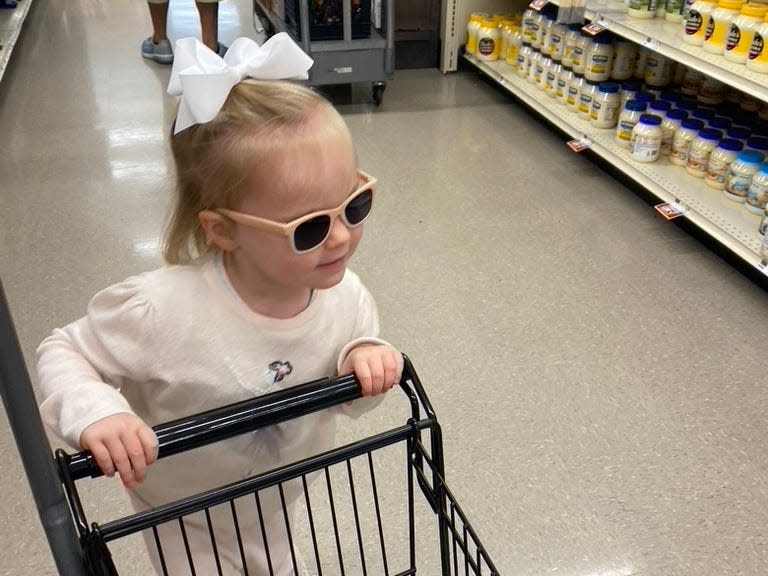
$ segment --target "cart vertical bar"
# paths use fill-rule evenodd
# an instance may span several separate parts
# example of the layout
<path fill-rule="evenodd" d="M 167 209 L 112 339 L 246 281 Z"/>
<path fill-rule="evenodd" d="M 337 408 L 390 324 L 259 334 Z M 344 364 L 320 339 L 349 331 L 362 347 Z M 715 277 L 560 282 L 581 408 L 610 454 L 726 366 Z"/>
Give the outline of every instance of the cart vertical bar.
<path fill-rule="evenodd" d="M 449 531 L 447 513 L 447 499 L 443 483 L 445 476 L 444 458 L 441 427 L 437 421 L 435 420 L 430 431 L 432 455 L 432 459 L 434 464 L 433 475 L 433 488 L 435 495 L 435 501 L 439 508 L 437 516 L 438 517 L 440 548 L 440 553 L 443 576 L 451 576 L 451 568 Z"/>
<path fill-rule="evenodd" d="M 342 4 L 343 10 L 343 16 L 342 20 L 343 24 L 343 39 L 346 44 L 351 44 L 352 40 L 352 21 L 351 0 L 343 0 Z"/>
<path fill-rule="evenodd" d="M 385 0 L 386 14 L 386 28 L 385 71 L 388 76 L 394 75 L 395 65 L 395 0 Z"/>
<path fill-rule="evenodd" d="M 306 53 L 311 56 L 311 33 L 309 21 L 309 4 L 311 0 L 299 0 L 299 28 L 301 36 L 302 46 Z M 310 68 L 310 75 L 312 72 Z"/>
<path fill-rule="evenodd" d="M 86 574 L 79 542 L 52 455 L 52 451 L 44 429 L 13 323 L 3 286 L 0 281 L 0 392 L 33 495 L 56 565 L 61 576 L 82 576 Z"/>

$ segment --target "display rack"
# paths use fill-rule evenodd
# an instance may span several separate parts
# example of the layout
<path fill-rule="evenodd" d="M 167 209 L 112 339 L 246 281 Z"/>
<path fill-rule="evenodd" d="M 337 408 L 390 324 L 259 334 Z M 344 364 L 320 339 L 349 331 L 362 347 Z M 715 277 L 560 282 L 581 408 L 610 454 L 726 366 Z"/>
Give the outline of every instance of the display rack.
<path fill-rule="evenodd" d="M 484 62 L 467 55 L 465 59 L 522 101 L 537 113 L 574 139 L 587 138 L 592 151 L 663 202 L 675 202 L 689 208 L 685 218 L 749 264 L 768 274 L 759 254 L 761 239 L 757 231 L 761 219 L 740 205 L 725 198 L 722 192 L 711 188 L 664 159 L 648 164 L 635 162 L 613 140 L 613 131 L 596 129 L 524 79 L 517 76 L 505 62 Z M 768 102 L 768 75 L 760 75 L 722 57 L 686 43 L 681 38 L 681 25 L 661 19 L 637 19 L 627 16 L 623 3 L 616 0 L 589 1 L 586 10 L 586 17 L 618 35 L 704 73 L 762 101 Z M 466 19 L 472 11 L 523 11 L 528 4 L 519 0 L 508 0 L 503 7 L 489 0 L 446 0 L 443 11 L 441 71 L 456 71 L 466 33 Z"/>
<path fill-rule="evenodd" d="M 309 56 L 313 58 L 314 64 L 309 73 L 309 84 L 314 86 L 340 84 L 372 82 L 372 98 L 377 105 L 381 102 L 387 79 L 391 77 L 394 71 L 394 0 L 383 1 L 384 24 L 380 30 L 371 24 L 370 38 L 353 38 L 352 31 L 351 0 L 343 0 L 343 38 L 338 40 L 312 40 L 310 32 L 308 3 L 304 1 L 299 2 L 299 38 L 281 15 L 277 14 L 265 0 L 254 0 L 254 9 L 266 22 L 273 32 L 285 32 L 293 36 Z"/>
<path fill-rule="evenodd" d="M 732 62 L 720 55 L 706 52 L 702 47 L 689 44 L 682 39 L 682 24 L 668 21 L 662 18 L 640 19 L 629 16 L 623 3 L 615 0 L 609 0 L 599 3 L 588 3 L 585 13 L 585 17 L 618 35 L 701 72 L 728 85 L 763 101 L 768 101 L 768 75 L 758 73 L 748 69 L 743 65 Z M 558 4 L 558 0 L 550 0 L 553 4 Z"/>
<path fill-rule="evenodd" d="M 0 13 L 0 82 L 3 77 L 17 42 L 23 25 L 29 12 L 33 0 L 22 0 L 14 9 L 3 9 Z"/>

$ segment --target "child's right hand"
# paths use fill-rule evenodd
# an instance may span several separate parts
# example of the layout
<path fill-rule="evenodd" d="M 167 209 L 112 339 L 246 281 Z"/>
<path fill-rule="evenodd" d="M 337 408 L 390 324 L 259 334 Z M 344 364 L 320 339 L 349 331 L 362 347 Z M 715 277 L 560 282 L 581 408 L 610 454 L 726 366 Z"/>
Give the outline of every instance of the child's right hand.
<path fill-rule="evenodd" d="M 144 481 L 146 468 L 156 460 L 158 449 L 157 439 L 151 428 L 135 415 L 122 413 L 101 419 L 85 428 L 80 437 L 80 443 L 82 448 L 91 452 L 96 462 L 106 476 L 112 477 L 117 471 L 125 488 L 131 488 Z"/>

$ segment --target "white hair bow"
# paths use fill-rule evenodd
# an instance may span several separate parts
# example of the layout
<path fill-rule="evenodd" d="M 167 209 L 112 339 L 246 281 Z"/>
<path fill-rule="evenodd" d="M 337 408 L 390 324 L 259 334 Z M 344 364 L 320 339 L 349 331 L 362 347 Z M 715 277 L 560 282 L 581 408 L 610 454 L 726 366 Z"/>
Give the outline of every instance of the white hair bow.
<path fill-rule="evenodd" d="M 246 77 L 262 80 L 297 79 L 307 79 L 313 60 L 283 31 L 271 37 L 261 46 L 249 38 L 242 37 L 234 40 L 223 59 L 195 38 L 183 38 L 176 42 L 174 61 L 168 88 L 168 94 L 181 96 L 174 134 L 190 126 L 211 121 L 220 111 L 232 88 Z"/>

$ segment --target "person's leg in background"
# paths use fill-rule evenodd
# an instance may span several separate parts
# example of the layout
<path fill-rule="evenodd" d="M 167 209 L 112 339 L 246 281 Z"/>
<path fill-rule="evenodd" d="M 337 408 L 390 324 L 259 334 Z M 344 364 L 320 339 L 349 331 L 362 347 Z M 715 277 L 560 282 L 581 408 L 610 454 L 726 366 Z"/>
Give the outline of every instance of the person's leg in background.
<path fill-rule="evenodd" d="M 168 0 L 148 0 L 148 5 L 153 31 L 152 36 L 143 41 L 141 48 L 141 52 L 143 57 L 162 64 L 171 64 L 173 61 L 173 53 L 170 41 L 167 36 L 167 28 Z"/>
<path fill-rule="evenodd" d="M 218 0 L 212 1 L 197 0 L 196 5 L 200 17 L 201 35 L 201 40 L 207 47 L 223 56 L 223 52 L 227 49 L 218 44 L 218 8 L 219 10 Z"/>
<path fill-rule="evenodd" d="M 201 31 L 201 39 L 204 44 L 223 57 L 226 52 L 227 47 L 218 42 L 218 24 L 219 0 L 197 0 L 196 3 L 200 19 Z"/>

